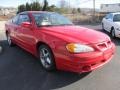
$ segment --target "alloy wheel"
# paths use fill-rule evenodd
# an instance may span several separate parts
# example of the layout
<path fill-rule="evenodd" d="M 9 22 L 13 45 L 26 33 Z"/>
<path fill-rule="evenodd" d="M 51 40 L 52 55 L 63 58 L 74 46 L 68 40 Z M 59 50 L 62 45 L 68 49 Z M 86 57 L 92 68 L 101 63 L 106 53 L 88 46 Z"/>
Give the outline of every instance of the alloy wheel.
<path fill-rule="evenodd" d="M 46 49 L 44 48 L 40 50 L 40 59 L 43 66 L 43 67 L 48 68 L 51 66 L 51 60 L 49 51 Z"/>

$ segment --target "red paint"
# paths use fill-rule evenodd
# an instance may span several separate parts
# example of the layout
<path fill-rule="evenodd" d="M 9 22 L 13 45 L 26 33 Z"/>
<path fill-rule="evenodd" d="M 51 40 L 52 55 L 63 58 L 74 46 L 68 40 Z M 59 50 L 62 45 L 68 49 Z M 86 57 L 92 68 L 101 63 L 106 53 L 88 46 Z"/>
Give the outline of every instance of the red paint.
<path fill-rule="evenodd" d="M 24 49 L 36 56 L 37 56 L 37 44 L 40 42 L 42 42 L 46 44 L 50 47 L 53 52 L 55 59 L 57 69 L 62 70 L 70 71 L 75 72 L 88 72 L 97 69 L 97 68 L 102 66 L 111 60 L 115 51 L 115 46 L 111 41 L 108 36 L 100 32 L 86 28 L 85 28 L 78 26 L 50 26 L 38 27 L 35 25 L 35 21 L 32 15 L 33 12 L 28 12 L 29 15 L 32 21 L 30 28 L 25 28 L 29 26 L 29 23 L 23 23 L 23 26 L 19 25 L 15 25 L 10 22 L 7 22 L 6 25 L 6 32 L 9 32 L 14 43 L 15 43 Z M 95 49 L 95 51 L 94 52 L 84 53 L 72 54 L 74 53 L 69 53 L 66 48 L 66 45 L 70 43 L 78 43 L 85 44 L 89 45 Z M 104 45 L 107 45 L 107 47 L 104 47 Z M 38 13 L 40 12 L 35 12 Z"/>

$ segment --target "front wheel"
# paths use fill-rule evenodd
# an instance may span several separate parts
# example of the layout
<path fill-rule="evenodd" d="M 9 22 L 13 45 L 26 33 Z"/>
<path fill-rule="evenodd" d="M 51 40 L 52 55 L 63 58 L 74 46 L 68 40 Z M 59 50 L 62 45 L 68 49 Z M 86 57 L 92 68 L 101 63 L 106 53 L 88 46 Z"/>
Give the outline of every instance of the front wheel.
<path fill-rule="evenodd" d="M 39 48 L 39 59 L 44 69 L 48 70 L 46 71 L 51 71 L 55 69 L 55 61 L 54 56 L 50 48 L 46 45 L 41 45 Z"/>

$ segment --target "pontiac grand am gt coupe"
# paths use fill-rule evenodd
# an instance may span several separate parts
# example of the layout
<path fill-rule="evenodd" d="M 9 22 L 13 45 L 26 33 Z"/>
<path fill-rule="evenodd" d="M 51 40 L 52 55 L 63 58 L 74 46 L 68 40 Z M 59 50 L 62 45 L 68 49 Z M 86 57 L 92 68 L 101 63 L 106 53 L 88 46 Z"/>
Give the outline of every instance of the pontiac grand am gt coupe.
<path fill-rule="evenodd" d="M 51 12 L 31 11 L 26 11 L 28 12 L 23 12 L 17 15 L 6 23 L 5 28 L 6 26 L 6 32 L 7 40 L 10 47 L 11 45 L 15 44 L 21 47 L 35 56 L 38 57 L 44 69 L 50 71 L 54 69 L 62 70 L 80 73 L 87 72 L 89 72 L 98 68 L 102 66 L 111 60 L 115 51 L 115 45 L 113 44 L 108 36 L 100 32 L 82 27 L 73 25 L 73 23 L 63 16 L 58 14 L 59 13 Z"/>

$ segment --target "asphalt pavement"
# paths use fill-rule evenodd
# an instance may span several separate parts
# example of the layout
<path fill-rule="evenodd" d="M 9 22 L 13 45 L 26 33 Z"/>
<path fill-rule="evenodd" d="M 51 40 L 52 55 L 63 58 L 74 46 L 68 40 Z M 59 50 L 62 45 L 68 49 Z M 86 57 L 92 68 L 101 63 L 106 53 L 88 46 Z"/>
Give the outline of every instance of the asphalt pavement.
<path fill-rule="evenodd" d="M 0 55 L 0 90 L 51 90 L 55 89 L 60 90 L 119 90 L 120 88 L 120 39 L 116 38 L 118 39 L 112 39 L 112 40 L 116 45 L 116 52 L 114 57 L 109 63 L 98 69 L 90 73 L 79 74 L 75 73 L 61 71 L 47 72 L 42 68 L 37 58 L 36 58 L 30 54 L 19 47 L 18 46 L 10 47 L 7 44 L 6 40 L 4 39 L 1 40 L 0 43 L 3 48 L 3 52 Z M 100 25 L 93 26 L 89 25 L 84 25 L 84 27 L 86 27 L 94 29 L 99 31 L 102 32 L 101 27 Z M 109 35 L 109 34 L 105 32 L 102 33 L 105 33 Z"/>

